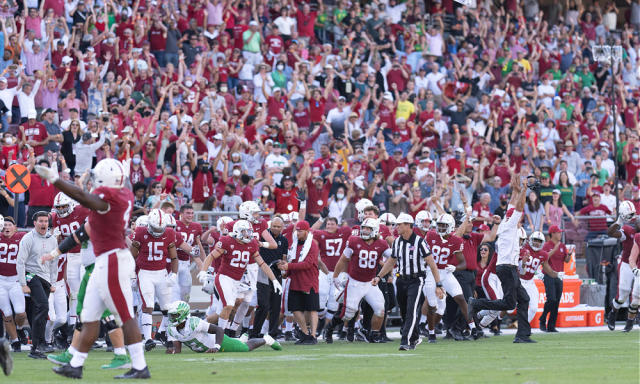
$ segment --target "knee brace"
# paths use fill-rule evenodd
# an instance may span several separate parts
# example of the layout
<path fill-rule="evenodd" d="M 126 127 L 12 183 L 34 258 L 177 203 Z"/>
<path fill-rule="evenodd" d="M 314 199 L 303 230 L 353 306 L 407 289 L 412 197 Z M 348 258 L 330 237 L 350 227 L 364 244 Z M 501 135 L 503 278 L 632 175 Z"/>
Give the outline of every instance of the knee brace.
<path fill-rule="evenodd" d="M 114 330 L 118 328 L 118 327 L 116 323 L 114 315 L 110 315 L 106 317 L 102 319 L 101 318 L 101 323 L 105 326 L 107 333 Z"/>
<path fill-rule="evenodd" d="M 351 320 L 355 315 L 357 313 L 357 309 L 353 308 L 349 308 L 348 305 L 345 309 L 345 313 L 343 317 L 343 320 L 348 321 L 346 320 Z"/>
<path fill-rule="evenodd" d="M 78 332 L 82 331 L 82 324 L 84 324 L 80 321 L 76 321 L 75 326 L 75 330 L 80 331 Z"/>

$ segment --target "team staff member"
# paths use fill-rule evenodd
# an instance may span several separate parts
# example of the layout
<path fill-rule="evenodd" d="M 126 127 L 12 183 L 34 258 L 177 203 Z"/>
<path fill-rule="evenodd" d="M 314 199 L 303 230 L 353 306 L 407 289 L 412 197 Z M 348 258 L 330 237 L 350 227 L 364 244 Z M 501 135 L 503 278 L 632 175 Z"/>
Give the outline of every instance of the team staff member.
<path fill-rule="evenodd" d="M 403 324 L 401 330 L 401 343 L 399 351 L 414 350 L 419 338 L 418 325 L 421 305 L 420 301 L 422 290 L 426 276 L 425 261 L 431 270 L 436 282 L 436 293 L 441 300 L 444 296 L 444 292 L 437 267 L 429 249 L 424 239 L 414 233 L 413 229 L 414 219 L 406 213 L 401 213 L 396 220 L 398 235 L 392 245 L 392 254 L 372 281 L 372 285 L 377 285 L 383 277 L 392 271 L 394 267 L 398 264 L 397 294 L 397 301 L 400 308 Z"/>
<path fill-rule="evenodd" d="M 249 338 L 257 338 L 261 332 L 265 318 L 269 317 L 269 335 L 275 338 L 278 332 L 281 298 L 281 294 L 274 290 L 266 274 L 259 269 L 257 284 L 257 300 L 258 306 L 255 313 L 253 328 Z M 270 249 L 261 247 L 259 252 L 265 263 L 269 265 L 278 281 L 281 282 L 281 273 L 275 263 L 286 257 L 288 248 L 288 241 L 282 233 L 284 226 L 284 222 L 281 217 L 275 215 L 268 230 L 277 244 L 277 249 Z"/>
<path fill-rule="evenodd" d="M 550 332 L 558 332 L 556 329 L 556 322 L 563 289 L 563 280 L 559 277 L 553 277 L 545 272 L 543 280 L 546 294 L 546 300 L 540 320 L 540 330 Z M 562 241 L 562 230 L 555 226 L 549 228 L 550 240 L 543 245 L 543 250 L 549 254 L 549 264 L 554 272 L 564 272 L 564 263 L 569 261 L 570 255 Z"/>
<path fill-rule="evenodd" d="M 30 311 L 31 315 L 30 322 L 32 333 L 32 346 L 29 357 L 39 359 L 46 359 L 45 353 L 49 353 L 53 350 L 45 347 L 44 333 L 49 310 L 48 303 L 49 294 L 56 289 L 51 285 L 57 279 L 57 259 L 41 264 L 40 256 L 57 248 L 57 239 L 47 233 L 49 221 L 49 213 L 42 211 L 35 213 L 32 218 L 34 225 L 34 229 L 25 235 L 20 242 L 16 266 L 19 280 L 24 294 L 30 294 L 31 300 Z"/>
<path fill-rule="evenodd" d="M 496 300 L 469 298 L 469 311 L 474 317 L 479 309 L 486 309 L 496 311 L 508 311 L 517 308 L 518 329 L 513 343 L 536 343 L 530 337 L 530 327 L 528 319 L 529 296 L 520 282 L 518 267 L 520 250 L 518 240 L 518 225 L 522 218 L 526 196 L 527 188 L 522 186 L 521 175 L 511 174 L 512 195 L 505 218 L 498 227 L 497 251 L 496 274 L 501 282 L 504 298 Z"/>

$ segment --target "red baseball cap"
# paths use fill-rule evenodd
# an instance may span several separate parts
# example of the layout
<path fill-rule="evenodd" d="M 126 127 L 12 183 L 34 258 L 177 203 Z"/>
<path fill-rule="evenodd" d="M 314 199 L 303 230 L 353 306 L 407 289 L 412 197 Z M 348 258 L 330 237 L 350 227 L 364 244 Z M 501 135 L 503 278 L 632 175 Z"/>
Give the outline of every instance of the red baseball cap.
<path fill-rule="evenodd" d="M 557 225 L 554 225 L 550 227 L 549 231 L 550 235 L 552 233 L 560 233 L 564 232 L 564 231 L 560 229 Z"/>
<path fill-rule="evenodd" d="M 485 224 L 481 224 L 478 228 L 479 231 L 481 232 L 488 231 L 490 230 L 489 226 L 488 226 Z"/>
<path fill-rule="evenodd" d="M 297 230 L 303 230 L 307 231 L 310 230 L 310 226 L 308 222 L 304 220 L 297 222 L 295 228 Z"/>

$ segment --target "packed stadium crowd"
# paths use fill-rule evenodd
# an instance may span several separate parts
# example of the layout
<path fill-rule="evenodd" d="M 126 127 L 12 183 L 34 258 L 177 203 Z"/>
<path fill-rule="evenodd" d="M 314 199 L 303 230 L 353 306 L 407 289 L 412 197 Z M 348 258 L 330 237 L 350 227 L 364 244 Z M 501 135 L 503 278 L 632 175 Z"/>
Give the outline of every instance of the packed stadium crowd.
<path fill-rule="evenodd" d="M 29 337 L 34 358 L 44 358 L 56 346 L 67 350 L 51 357 L 67 376 L 81 376 L 90 333 L 105 332 L 117 355 L 109 367 L 133 367 L 125 376 L 148 376 L 134 327 L 139 327 L 145 350 L 153 349 L 152 312 L 160 308 L 164 318 L 155 336 L 173 353 L 180 352 L 180 341 L 196 351 L 250 350 L 265 344 L 279 350 L 278 338 L 312 345 L 319 334 L 332 343 L 334 330 L 347 340 L 387 341 L 385 328 L 388 311 L 399 305 L 403 320 L 401 348 L 414 349 L 423 334 L 433 341 L 437 332 L 458 340 L 482 337 L 482 326 L 498 333 L 503 312 L 468 299 L 476 296 L 503 302 L 504 309 L 521 308 L 518 324 L 531 321 L 533 288 L 526 281 L 543 272 L 547 299 L 541 329 L 554 332 L 568 239 L 610 235 L 623 241 L 621 290 L 613 303 L 614 311 L 625 305 L 634 317 L 638 302 L 625 303 L 637 272 L 634 215 L 640 208 L 640 0 L 618 2 L 511 0 L 506 1 L 398 0 L 351 1 L 173 0 L 33 0 L 2 2 L 0 14 L 0 108 L 2 128 L 1 174 L 15 164 L 25 165 L 31 176 L 27 193 L 16 193 L 0 178 L 0 217 L 5 217 L 0 246 L 1 308 L 8 337 L 16 352 Z M 102 284 L 85 257 L 96 241 L 103 252 L 116 248 L 134 254 L 137 285 L 122 288 L 133 299 L 101 297 L 100 305 L 81 306 L 86 286 Z M 521 285 L 505 287 L 504 277 L 495 271 L 501 232 L 515 244 L 504 257 L 515 255 Z M 213 300 L 205 321 L 188 315 L 193 273 Z M 91 232 L 93 213 L 125 219 L 127 237 L 120 242 L 118 227 Z M 621 45 L 621 60 L 595 60 L 594 45 Z M 131 206 L 115 204 L 128 197 L 119 192 L 89 193 L 100 188 L 132 191 Z M 405 276 L 421 281 L 417 296 L 413 284 L 397 286 Z M 109 283 L 129 267 L 123 251 L 113 257 L 124 266 Z M 106 268 L 112 256 L 96 258 L 95 269 Z M 526 329 L 516 335 L 517 342 L 531 342 Z M 420 260 L 408 266 L 409 248 Z"/>

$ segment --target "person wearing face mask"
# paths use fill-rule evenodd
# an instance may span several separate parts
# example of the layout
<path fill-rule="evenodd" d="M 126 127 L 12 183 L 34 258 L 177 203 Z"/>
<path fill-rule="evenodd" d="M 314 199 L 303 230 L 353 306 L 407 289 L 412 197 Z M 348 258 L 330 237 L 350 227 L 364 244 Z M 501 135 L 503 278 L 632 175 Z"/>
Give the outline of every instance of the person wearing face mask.
<path fill-rule="evenodd" d="M 223 211 L 238 211 L 240 204 L 242 204 L 242 199 L 239 195 L 235 194 L 235 189 L 236 189 L 234 184 L 230 183 L 226 185 L 224 195 L 221 200 L 220 203 L 222 207 Z"/>
<path fill-rule="evenodd" d="M 143 182 L 151 176 L 148 170 L 142 164 L 141 155 L 137 154 L 132 157 L 131 162 L 129 175 L 130 181 L 132 185 Z"/>
<path fill-rule="evenodd" d="M 260 207 L 261 211 L 265 212 L 269 212 L 273 213 L 275 210 L 275 202 L 274 197 L 271 192 L 271 188 L 265 185 L 262 188 L 258 202 L 258 204 Z"/>
<path fill-rule="evenodd" d="M 280 61 L 279 60 L 276 64 L 274 69 L 271 74 L 272 79 L 276 87 L 283 88 L 281 89 L 286 89 L 287 81 L 287 77 L 285 73 L 284 74 L 285 67 L 284 62 Z"/>
<path fill-rule="evenodd" d="M 396 183 L 392 187 L 392 194 L 389 199 L 389 208 L 388 212 L 392 213 L 397 216 L 401 213 L 409 211 L 409 207 L 408 190 L 411 184 L 405 184 L 403 185 Z"/>
<path fill-rule="evenodd" d="M 344 185 L 342 185 L 337 188 L 336 193 L 333 197 L 330 198 L 328 204 L 329 208 L 329 212 L 328 216 L 337 218 L 338 222 L 338 225 L 341 225 L 343 220 L 343 215 L 351 197 L 351 192 L 348 194 L 346 194 L 346 189 Z"/>
<path fill-rule="evenodd" d="M 193 182 L 191 177 L 192 175 L 189 165 L 184 165 L 179 176 L 178 175 L 178 180 L 181 184 L 180 190 L 185 196 L 189 201 L 192 196 L 192 192 Z"/>

